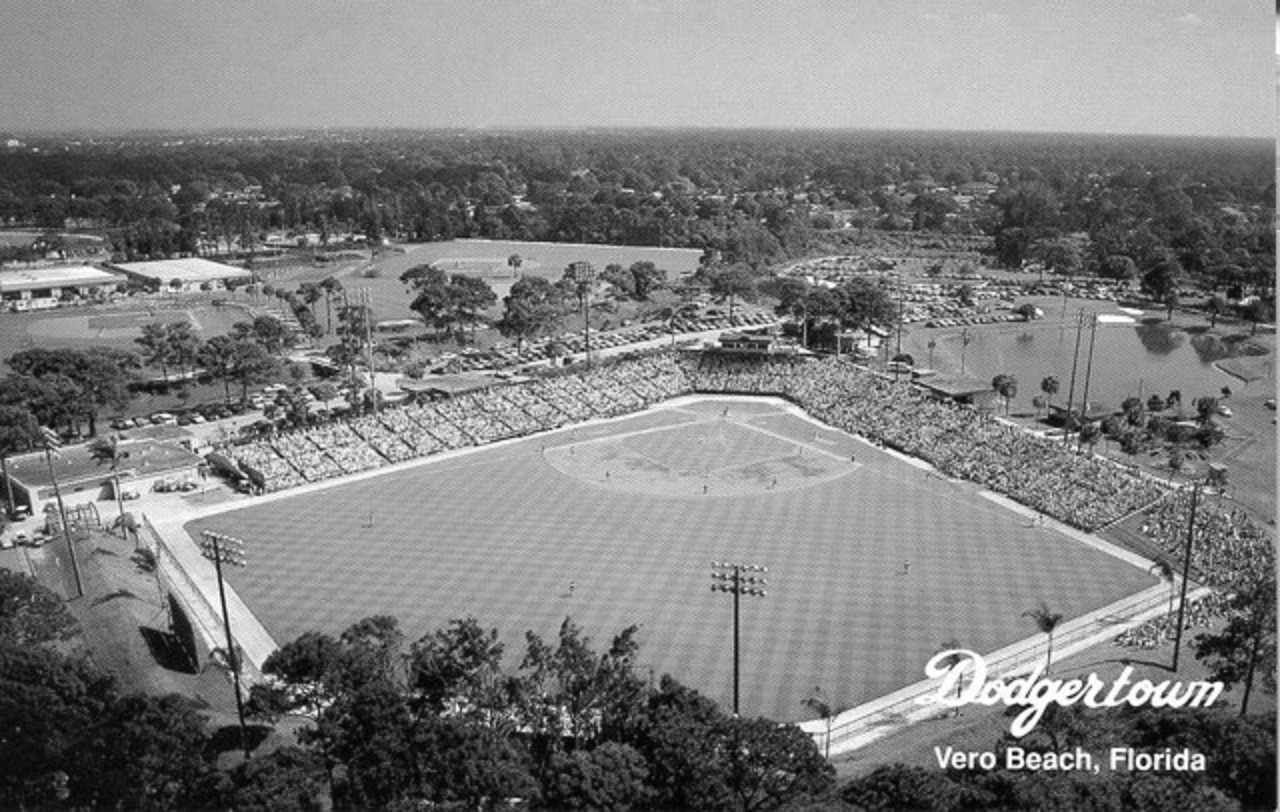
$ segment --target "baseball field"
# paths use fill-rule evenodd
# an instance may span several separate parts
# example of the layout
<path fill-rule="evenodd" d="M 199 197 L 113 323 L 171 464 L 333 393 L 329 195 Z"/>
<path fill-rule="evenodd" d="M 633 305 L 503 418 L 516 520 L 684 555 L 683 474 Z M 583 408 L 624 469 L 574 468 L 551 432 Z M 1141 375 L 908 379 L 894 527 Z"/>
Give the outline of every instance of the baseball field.
<path fill-rule="evenodd" d="M 336 633 L 365 615 L 394 614 L 410 640 L 467 614 L 500 631 L 512 668 L 523 654 L 526 629 L 550 639 L 567 615 L 583 626 L 599 648 L 627 625 L 640 624 L 641 664 L 657 675 L 669 673 L 729 707 L 732 692 L 732 596 L 711 590 L 711 562 L 738 561 L 769 567 L 767 596 L 741 599 L 742 712 L 790 721 L 813 716 L 800 702 L 818 685 L 838 708 L 857 704 L 923 678 L 923 663 L 949 639 L 986 652 L 1037 633 L 1026 613 L 1043 602 L 1070 619 L 1156 583 L 1156 577 L 987 500 L 970 485 L 941 479 L 902 459 L 807 418 L 778 401 L 716 398 L 679 400 L 645 413 L 491 446 L 202 518 L 186 525 L 190 534 L 210 528 L 245 540 L 249 566 L 230 573 L 231 584 L 278 643 L 312 630 Z"/>

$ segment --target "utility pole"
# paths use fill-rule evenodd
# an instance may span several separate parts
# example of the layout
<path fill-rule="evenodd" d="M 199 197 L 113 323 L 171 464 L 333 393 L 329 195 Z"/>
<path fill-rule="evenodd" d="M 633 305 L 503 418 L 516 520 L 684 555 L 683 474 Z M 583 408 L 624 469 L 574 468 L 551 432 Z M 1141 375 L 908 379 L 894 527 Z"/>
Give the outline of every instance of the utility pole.
<path fill-rule="evenodd" d="M 232 673 L 239 724 L 241 745 L 246 761 L 250 759 L 251 753 L 248 742 L 240 680 L 240 657 L 237 651 L 232 637 L 225 593 L 225 588 L 221 565 L 225 562 L 234 566 L 244 567 L 247 563 L 244 554 L 244 541 L 208 530 L 202 532 L 200 544 L 203 557 L 215 563 L 226 643 L 227 661 Z"/>
<path fill-rule="evenodd" d="M 712 592 L 730 592 L 733 596 L 733 712 L 735 717 L 739 716 L 740 700 L 740 595 L 746 595 L 764 598 L 767 594 L 764 588 L 768 581 L 762 575 L 768 572 L 767 568 L 760 565 L 712 561 Z"/>
<path fill-rule="evenodd" d="M 44 440 L 44 447 L 46 459 L 54 490 L 64 538 L 66 542 L 77 592 L 76 598 L 83 597 L 84 593 L 83 585 L 65 508 L 52 459 L 62 445 L 57 433 L 53 429 L 41 426 L 40 430 Z"/>
<path fill-rule="evenodd" d="M 370 379 L 372 407 L 374 415 L 377 416 L 379 395 L 376 385 L 375 371 L 373 357 L 373 345 L 371 333 L 372 325 L 372 311 L 370 301 L 370 288 L 361 286 L 357 291 L 357 301 L 362 307 L 362 319 L 364 323 L 366 358 Z"/>
<path fill-rule="evenodd" d="M 1173 672 L 1177 672 L 1183 629 L 1187 591 L 1193 547 L 1195 522 L 1201 486 L 1198 482 L 1192 489 L 1192 500 L 1184 550 L 1184 557 L 1179 607 L 1175 637 L 1175 645 L 1171 668 Z"/>
<path fill-rule="evenodd" d="M 594 266 L 588 261 L 575 261 L 568 266 L 577 294 L 581 297 L 584 323 L 585 362 L 589 370 L 591 365 L 590 327 L 589 323 L 591 291 L 596 279 L 596 272 Z"/>
<path fill-rule="evenodd" d="M 961 377 L 965 376 L 965 364 L 967 347 L 971 341 L 966 327 L 962 331 L 961 341 L 962 345 L 961 368 Z"/>
<path fill-rule="evenodd" d="M 1094 350 L 1098 320 L 1097 314 L 1093 313 L 1091 321 L 1090 343 L 1088 351 L 1085 380 L 1082 402 L 1082 411 L 1081 424 L 1088 417 L 1089 403 L 1088 399 Z M 1083 432 L 1077 433 L 1077 452 L 1081 451 Z"/>
<path fill-rule="evenodd" d="M 1084 308 L 1079 311 L 1078 317 L 1077 332 L 1069 388 L 1068 401 L 1064 421 L 1064 446 L 1069 445 L 1070 425 L 1072 410 L 1072 406 L 1074 402 L 1074 391 L 1078 361 L 1078 356 L 1084 320 Z"/>

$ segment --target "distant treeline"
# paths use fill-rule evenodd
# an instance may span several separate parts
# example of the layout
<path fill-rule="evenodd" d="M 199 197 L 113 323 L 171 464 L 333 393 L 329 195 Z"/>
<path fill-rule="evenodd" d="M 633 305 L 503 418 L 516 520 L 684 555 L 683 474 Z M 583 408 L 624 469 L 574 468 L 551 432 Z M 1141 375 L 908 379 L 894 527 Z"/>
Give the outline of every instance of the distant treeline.
<path fill-rule="evenodd" d="M 427 242 L 460 237 L 692 247 L 717 252 L 722 261 L 760 267 L 839 242 L 841 235 L 873 230 L 981 234 L 996 237 L 994 262 L 1015 267 L 1029 259 L 1062 271 L 1140 277 L 1169 260 L 1214 288 L 1236 285 L 1270 288 L 1274 267 L 1274 148 L 1270 141 L 975 133 L 604 130 L 600 131 L 454 132 L 381 131 L 267 136 L 190 134 L 90 140 L 48 140 L 0 153 L 0 223 L 56 230 L 79 227 L 107 230 L 116 254 L 132 259 L 259 248 L 267 233 L 310 234 L 324 244 L 351 233 Z"/>

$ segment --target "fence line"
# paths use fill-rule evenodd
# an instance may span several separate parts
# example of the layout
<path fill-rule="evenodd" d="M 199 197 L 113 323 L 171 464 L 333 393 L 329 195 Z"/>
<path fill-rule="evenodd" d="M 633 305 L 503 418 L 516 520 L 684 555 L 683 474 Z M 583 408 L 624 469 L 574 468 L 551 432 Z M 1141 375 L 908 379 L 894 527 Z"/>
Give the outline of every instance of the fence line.
<path fill-rule="evenodd" d="M 812 736 L 820 749 L 834 755 L 850 752 L 898 730 L 904 725 L 936 716 L 940 713 L 938 705 L 921 705 L 917 700 L 936 691 L 940 680 L 926 679 L 841 713 L 830 720 L 820 719 L 799 723 L 800 728 Z M 1124 631 L 1167 611 L 1168 589 L 1161 584 L 1062 624 L 1054 635 L 1053 661 L 1057 662 L 1078 652 L 1105 642 Z M 988 679 L 1005 678 L 1025 673 L 1045 658 L 1046 636 L 1039 634 L 985 655 Z M 1189 602 L 1211 592 L 1203 586 L 1187 596 Z"/>
<path fill-rule="evenodd" d="M 196 582 L 178 557 L 144 514 L 139 529 L 139 541 L 154 554 L 158 572 L 172 595 L 176 597 L 209 651 L 226 649 L 226 639 L 220 608 L 209 598 Z M 246 686 L 262 680 L 262 675 L 237 633 L 237 625 L 233 622 L 231 626 L 233 644 L 240 653 L 241 678 Z"/>

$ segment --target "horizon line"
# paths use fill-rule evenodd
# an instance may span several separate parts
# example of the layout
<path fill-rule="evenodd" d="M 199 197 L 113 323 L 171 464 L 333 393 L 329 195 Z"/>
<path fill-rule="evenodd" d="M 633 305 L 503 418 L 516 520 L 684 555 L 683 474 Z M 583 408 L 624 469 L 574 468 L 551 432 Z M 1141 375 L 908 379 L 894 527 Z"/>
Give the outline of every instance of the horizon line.
<path fill-rule="evenodd" d="M 694 124 L 651 125 L 631 124 L 485 125 L 376 125 L 342 124 L 338 125 L 241 125 L 161 127 L 3 128 L 0 132 L 13 136 L 45 138 L 79 136 L 144 136 L 242 134 L 275 135 L 285 134 L 402 133 L 496 134 L 645 132 L 754 133 L 819 133 L 912 134 L 1113 138 L 1157 138 L 1199 140 L 1274 141 L 1275 134 L 1251 134 L 1144 132 L 1081 130 L 1054 130 L 980 129 L 940 127 L 865 127 L 834 125 L 788 126 L 774 125 L 716 125 Z"/>

